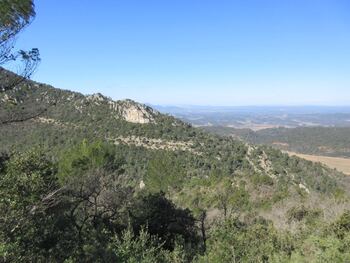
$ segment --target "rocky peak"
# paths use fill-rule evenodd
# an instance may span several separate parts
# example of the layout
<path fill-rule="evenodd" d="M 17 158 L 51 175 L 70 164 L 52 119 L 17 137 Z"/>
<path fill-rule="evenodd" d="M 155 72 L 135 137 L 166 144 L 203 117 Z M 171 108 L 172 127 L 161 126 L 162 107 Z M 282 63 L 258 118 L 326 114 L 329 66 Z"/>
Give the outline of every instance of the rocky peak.
<path fill-rule="evenodd" d="M 160 113 L 150 107 L 143 104 L 138 103 L 129 99 L 125 100 L 121 100 L 114 102 L 110 102 L 111 106 L 118 114 L 121 117 L 125 120 L 129 122 L 136 123 L 144 124 L 147 123 L 156 123 L 155 119 Z"/>
<path fill-rule="evenodd" d="M 100 93 L 96 93 L 91 95 L 86 96 L 86 98 L 87 100 L 92 102 L 97 103 L 105 101 L 109 100 L 108 99 L 108 98 L 104 96 Z"/>

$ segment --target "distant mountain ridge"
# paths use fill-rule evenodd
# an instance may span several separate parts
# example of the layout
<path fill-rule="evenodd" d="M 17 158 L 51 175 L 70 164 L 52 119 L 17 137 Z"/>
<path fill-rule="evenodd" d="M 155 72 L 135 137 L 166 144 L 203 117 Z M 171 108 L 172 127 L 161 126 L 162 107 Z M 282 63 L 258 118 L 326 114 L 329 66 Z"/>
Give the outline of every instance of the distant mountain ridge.
<path fill-rule="evenodd" d="M 260 114 L 272 113 L 307 114 L 311 114 L 334 113 L 350 113 L 350 106 L 342 105 L 344 106 L 326 106 L 318 105 L 320 106 L 312 105 L 289 106 L 281 105 L 258 105 L 236 106 L 226 106 L 186 105 L 166 105 L 152 104 L 148 103 L 147 105 L 164 112 L 170 112 L 168 113 L 179 112 L 205 113 L 214 112 L 218 113 L 223 112 L 249 113 Z"/>

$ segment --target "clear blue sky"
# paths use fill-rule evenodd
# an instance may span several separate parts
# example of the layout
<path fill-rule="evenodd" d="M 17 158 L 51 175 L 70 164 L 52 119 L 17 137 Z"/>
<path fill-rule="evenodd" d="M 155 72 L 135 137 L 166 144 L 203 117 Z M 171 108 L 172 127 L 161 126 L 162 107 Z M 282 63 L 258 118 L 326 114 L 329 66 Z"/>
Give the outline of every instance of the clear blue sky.
<path fill-rule="evenodd" d="M 20 36 L 17 42 L 17 48 L 40 48 L 42 62 L 33 79 L 57 87 L 81 92 L 85 94 L 100 92 L 115 99 L 130 98 L 138 101 L 160 104 L 233 105 L 350 105 L 350 1 L 330 0 L 254 0 L 157 0 L 58 0 L 35 0 L 37 18 Z"/>

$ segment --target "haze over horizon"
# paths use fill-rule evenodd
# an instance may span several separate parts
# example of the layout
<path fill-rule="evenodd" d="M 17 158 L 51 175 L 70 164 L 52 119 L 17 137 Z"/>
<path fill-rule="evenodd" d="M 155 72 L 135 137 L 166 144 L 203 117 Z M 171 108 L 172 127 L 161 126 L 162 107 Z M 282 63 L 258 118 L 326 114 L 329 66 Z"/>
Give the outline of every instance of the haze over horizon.
<path fill-rule="evenodd" d="M 350 2 L 338 0 L 304 1 L 188 1 L 116 1 L 108 0 L 88 2 L 63 0 L 58 2 L 35 0 L 37 16 L 35 20 L 21 35 L 17 42 L 17 48 L 36 47 L 40 49 L 42 61 L 33 79 L 61 88 L 89 94 L 99 92 L 114 99 L 129 98 L 141 102 L 162 105 L 203 105 L 226 106 L 263 105 L 330 105 L 337 106 L 350 105 L 350 16 Z"/>

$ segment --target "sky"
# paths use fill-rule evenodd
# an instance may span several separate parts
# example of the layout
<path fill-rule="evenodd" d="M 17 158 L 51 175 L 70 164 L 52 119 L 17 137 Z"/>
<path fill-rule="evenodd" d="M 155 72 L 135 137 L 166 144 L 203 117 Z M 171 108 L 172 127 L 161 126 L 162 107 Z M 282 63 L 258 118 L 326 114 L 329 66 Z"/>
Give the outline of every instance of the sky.
<path fill-rule="evenodd" d="M 33 79 L 56 87 L 90 94 L 99 92 L 114 99 L 130 98 L 140 102 L 167 105 L 221 105 L 230 106 L 253 105 L 350 105 L 350 1 L 346 0 L 263 0 L 83 0 L 35 0 L 37 16 L 32 24 L 19 35 L 16 47 L 20 49 L 39 48 L 42 61 Z"/>

